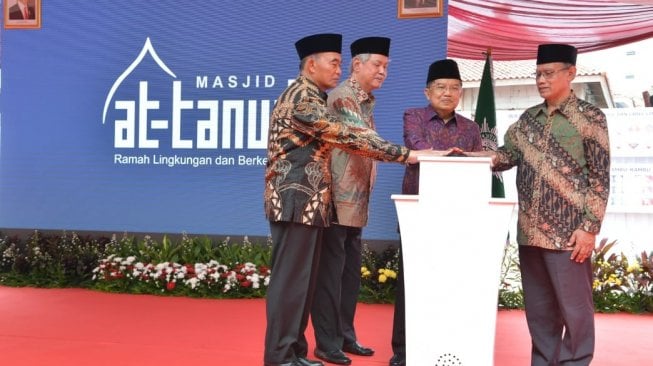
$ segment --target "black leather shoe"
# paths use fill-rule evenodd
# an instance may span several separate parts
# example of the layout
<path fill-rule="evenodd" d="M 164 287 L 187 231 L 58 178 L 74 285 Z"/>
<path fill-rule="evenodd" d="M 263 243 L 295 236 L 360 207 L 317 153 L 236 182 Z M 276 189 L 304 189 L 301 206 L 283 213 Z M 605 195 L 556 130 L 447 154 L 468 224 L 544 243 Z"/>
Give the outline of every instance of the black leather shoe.
<path fill-rule="evenodd" d="M 345 343 L 342 350 L 347 353 L 348 353 L 361 356 L 371 356 L 373 355 L 375 351 L 371 348 L 370 348 L 363 346 L 357 342 L 353 342 L 351 343 Z"/>
<path fill-rule="evenodd" d="M 390 360 L 389 362 L 389 366 L 406 366 L 406 360 L 404 355 L 394 354 Z"/>
<path fill-rule="evenodd" d="M 352 361 L 340 350 L 337 350 L 326 352 L 316 348 L 313 354 L 318 358 L 327 362 L 336 364 L 345 365 L 350 365 Z"/>
<path fill-rule="evenodd" d="M 278 363 L 264 363 L 264 366 L 324 366 L 323 362 L 313 360 L 309 360 L 305 358 L 301 357 L 297 357 L 294 361 L 286 363 L 276 364 Z"/>
<path fill-rule="evenodd" d="M 298 357 L 292 364 L 292 366 L 323 366 L 325 365 L 321 362 L 316 360 L 310 360 L 302 357 Z"/>

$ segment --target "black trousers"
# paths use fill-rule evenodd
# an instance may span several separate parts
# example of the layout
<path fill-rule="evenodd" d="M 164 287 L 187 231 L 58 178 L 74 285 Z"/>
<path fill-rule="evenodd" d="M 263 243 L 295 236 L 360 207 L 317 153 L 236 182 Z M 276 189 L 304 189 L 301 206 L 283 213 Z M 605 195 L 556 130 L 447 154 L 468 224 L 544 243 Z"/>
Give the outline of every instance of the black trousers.
<path fill-rule="evenodd" d="M 526 318 L 532 341 L 531 366 L 563 365 L 568 366 L 582 366 L 589 365 L 593 357 L 595 343 L 594 310 L 592 291 L 592 265 L 589 259 L 581 263 L 570 260 L 571 251 L 550 250 L 529 246 L 519 246 L 520 267 L 524 294 Z"/>
<path fill-rule="evenodd" d="M 271 268 L 272 273 L 266 295 L 266 316 L 267 322 L 265 340 L 264 363 L 269 364 L 290 363 L 298 357 L 307 357 L 308 345 L 304 332 L 307 326 L 316 283 L 318 266 L 322 241 L 323 228 L 288 222 L 270 222 L 271 235 L 273 244 Z"/>
<path fill-rule="evenodd" d="M 406 351 L 405 320 L 405 304 L 404 273 L 403 252 L 401 248 L 401 243 L 400 241 L 399 258 L 399 271 L 397 279 L 393 319 L 393 325 L 391 342 L 393 353 L 405 357 Z"/>
<path fill-rule="evenodd" d="M 362 258 L 361 251 L 361 228 L 336 225 L 324 229 L 323 244 L 320 259 L 318 278 L 311 313 L 312 324 L 314 329 L 317 348 L 324 351 L 330 351 L 342 349 L 343 343 L 351 343 L 356 341 L 354 320 L 360 287 L 360 271 Z"/>

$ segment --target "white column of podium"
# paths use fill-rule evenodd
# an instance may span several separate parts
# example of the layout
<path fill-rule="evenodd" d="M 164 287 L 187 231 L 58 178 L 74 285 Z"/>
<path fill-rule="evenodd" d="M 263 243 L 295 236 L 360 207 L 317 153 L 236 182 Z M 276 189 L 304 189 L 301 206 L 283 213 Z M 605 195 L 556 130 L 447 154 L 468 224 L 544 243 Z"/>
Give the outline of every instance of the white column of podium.
<path fill-rule="evenodd" d="M 500 270 L 511 217 L 515 205 L 514 201 L 491 198 L 490 158 L 464 157 L 422 157 L 420 161 L 419 195 L 392 195 L 397 211 L 402 243 L 406 306 L 406 337 L 407 365 L 414 366 L 430 365 L 443 366 L 484 366 L 493 364 L 494 343 Z"/>

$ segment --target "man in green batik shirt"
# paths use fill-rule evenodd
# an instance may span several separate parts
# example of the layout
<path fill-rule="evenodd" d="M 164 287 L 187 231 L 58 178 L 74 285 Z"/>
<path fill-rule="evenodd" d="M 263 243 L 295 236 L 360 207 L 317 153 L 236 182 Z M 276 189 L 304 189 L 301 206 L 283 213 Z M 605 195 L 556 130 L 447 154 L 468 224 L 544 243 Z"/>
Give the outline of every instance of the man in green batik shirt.
<path fill-rule="evenodd" d="M 600 109 L 574 95 L 571 86 L 576 74 L 576 50 L 573 46 L 561 44 L 543 44 L 538 47 L 536 75 L 537 88 L 545 102 L 526 110 L 515 124 L 510 126 L 504 138 L 504 145 L 493 156 L 493 170 L 500 171 L 518 166 L 517 183 L 519 210 L 517 238 L 527 321 L 532 340 L 532 365 L 590 365 L 594 351 L 594 311 L 592 293 L 592 270 L 591 257 L 606 209 L 609 190 L 610 152 L 606 117 Z"/>

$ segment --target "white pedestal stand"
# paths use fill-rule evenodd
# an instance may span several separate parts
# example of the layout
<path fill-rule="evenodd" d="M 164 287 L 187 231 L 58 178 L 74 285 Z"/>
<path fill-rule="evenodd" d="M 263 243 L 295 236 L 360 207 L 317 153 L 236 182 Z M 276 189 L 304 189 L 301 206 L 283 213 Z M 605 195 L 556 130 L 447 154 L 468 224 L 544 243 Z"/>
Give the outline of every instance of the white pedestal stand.
<path fill-rule="evenodd" d="M 494 342 L 497 311 L 498 287 L 502 259 L 510 221 L 515 202 L 491 197 L 490 158 L 454 157 L 420 157 L 419 195 L 392 195 L 397 211 L 402 241 L 406 306 L 406 331 L 407 365 L 414 366 L 481 366 L 493 364 Z"/>

